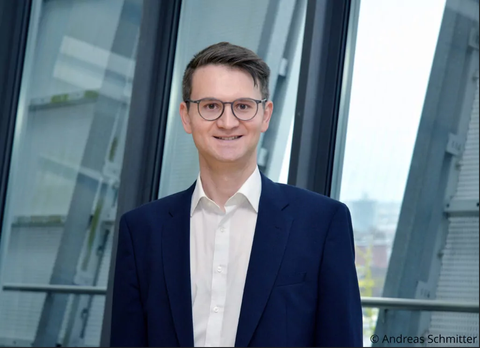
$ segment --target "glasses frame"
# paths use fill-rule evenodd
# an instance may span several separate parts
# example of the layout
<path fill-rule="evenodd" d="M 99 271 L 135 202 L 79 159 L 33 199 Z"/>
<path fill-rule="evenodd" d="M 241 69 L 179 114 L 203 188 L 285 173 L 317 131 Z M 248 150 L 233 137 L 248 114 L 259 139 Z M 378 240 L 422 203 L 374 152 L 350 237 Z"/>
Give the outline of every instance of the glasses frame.
<path fill-rule="evenodd" d="M 213 121 L 211 122 L 218 120 L 223 114 L 225 110 L 225 104 L 230 104 L 232 112 L 232 113 L 238 120 L 243 121 L 249 121 L 253 119 L 258 113 L 258 105 L 261 103 L 265 104 L 268 99 L 266 98 L 259 100 L 247 97 L 245 98 L 240 98 L 236 99 L 233 101 L 229 102 L 225 102 L 221 100 L 214 98 L 204 98 L 197 100 L 186 99 L 184 103 L 192 103 L 197 104 L 197 111 L 200 116 L 203 119 L 207 121 Z M 238 117 L 235 113 L 233 106 L 234 103 L 241 100 L 250 100 L 255 102 L 257 107 L 255 113 L 251 118 L 247 119 L 243 119 Z M 201 114 L 199 106 L 202 101 L 204 101 L 205 100 L 217 101 L 221 103 L 222 103 L 222 110 L 218 117 L 214 119 L 207 119 Z"/>

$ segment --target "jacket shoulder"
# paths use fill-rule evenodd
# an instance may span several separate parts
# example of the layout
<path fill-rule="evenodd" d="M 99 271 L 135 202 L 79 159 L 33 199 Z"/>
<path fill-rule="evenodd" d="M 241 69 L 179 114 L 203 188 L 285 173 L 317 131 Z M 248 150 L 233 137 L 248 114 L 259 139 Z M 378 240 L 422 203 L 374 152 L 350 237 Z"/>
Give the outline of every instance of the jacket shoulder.
<path fill-rule="evenodd" d="M 348 207 L 343 203 L 337 200 L 309 190 L 285 184 L 275 183 L 277 185 L 278 189 L 286 198 L 289 203 L 287 208 L 290 214 L 296 218 L 307 221 L 315 221 L 316 225 L 319 221 L 331 221 L 331 219 L 339 213 L 342 215 L 350 215 Z"/>
<path fill-rule="evenodd" d="M 293 204 L 301 202 L 306 202 L 314 205 L 315 206 L 321 206 L 322 208 L 329 207 L 333 209 L 337 209 L 341 207 L 346 207 L 345 204 L 337 200 L 313 191 L 286 184 L 275 183 L 288 199 Z"/>
<path fill-rule="evenodd" d="M 148 217 L 153 216 L 160 219 L 169 216 L 169 212 L 176 209 L 180 205 L 184 204 L 190 197 L 191 200 L 191 188 L 153 201 L 144 204 L 127 212 L 122 215 L 122 219 L 125 219 L 129 221 L 135 221 L 142 220 Z"/>

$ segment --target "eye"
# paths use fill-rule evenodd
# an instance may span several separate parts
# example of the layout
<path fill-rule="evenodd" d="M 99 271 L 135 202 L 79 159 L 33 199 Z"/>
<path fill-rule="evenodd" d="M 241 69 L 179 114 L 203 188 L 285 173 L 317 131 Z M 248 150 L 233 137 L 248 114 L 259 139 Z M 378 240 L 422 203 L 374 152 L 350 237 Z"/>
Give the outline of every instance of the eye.
<path fill-rule="evenodd" d="M 222 104 L 216 101 L 210 100 L 205 100 L 200 103 L 200 105 L 201 109 L 209 112 L 221 110 L 222 106 Z"/>
<path fill-rule="evenodd" d="M 255 102 L 247 99 L 245 100 L 239 100 L 235 102 L 234 107 L 236 111 L 241 112 L 249 112 L 255 108 Z"/>
<path fill-rule="evenodd" d="M 210 110 L 215 110 L 218 106 L 218 105 L 214 103 L 209 103 L 211 104 L 207 104 L 205 107 Z"/>
<path fill-rule="evenodd" d="M 250 108 L 250 106 L 246 104 L 239 104 L 238 103 L 237 108 L 243 111 L 244 110 L 246 110 Z"/>

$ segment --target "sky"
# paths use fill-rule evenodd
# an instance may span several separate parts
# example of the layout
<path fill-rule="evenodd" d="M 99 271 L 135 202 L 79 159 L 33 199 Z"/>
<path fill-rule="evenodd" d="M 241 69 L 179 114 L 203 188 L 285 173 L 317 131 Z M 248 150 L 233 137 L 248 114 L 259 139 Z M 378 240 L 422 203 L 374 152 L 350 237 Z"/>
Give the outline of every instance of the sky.
<path fill-rule="evenodd" d="M 381 201 L 402 201 L 426 91 L 446 0 L 361 0 L 357 37 L 347 134 L 340 199 L 344 201 L 356 200 L 365 197 Z"/>

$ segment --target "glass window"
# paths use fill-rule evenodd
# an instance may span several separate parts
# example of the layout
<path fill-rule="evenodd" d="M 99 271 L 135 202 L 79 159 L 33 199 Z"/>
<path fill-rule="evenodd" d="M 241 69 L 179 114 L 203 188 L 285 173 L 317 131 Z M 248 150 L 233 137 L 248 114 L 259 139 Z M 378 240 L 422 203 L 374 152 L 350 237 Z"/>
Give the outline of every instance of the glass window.
<path fill-rule="evenodd" d="M 142 7 L 142 0 L 110 0 L 88 1 L 33 0 L 15 132 L 12 161 L 8 187 L 5 218 L 3 222 L 0 258 L 0 345 L 43 346 L 99 346 L 112 241 L 112 229 L 116 212 L 116 200 L 122 162 Z"/>
<path fill-rule="evenodd" d="M 198 51 L 214 43 L 225 41 L 246 47 L 254 51 L 265 60 L 271 69 L 270 90 L 270 97 L 275 106 L 273 115 L 268 131 L 262 135 L 258 148 L 258 164 L 261 171 L 273 180 L 283 182 L 287 181 L 291 139 L 300 65 L 306 7 L 306 1 L 277 0 L 259 1 L 252 0 L 238 1 L 206 0 L 208 1 L 182 1 L 181 14 L 174 67 L 173 78 L 159 195 L 161 197 L 186 189 L 197 177 L 199 169 L 197 152 L 191 136 L 185 133 L 181 123 L 178 108 L 182 100 L 181 86 L 184 70 L 189 62 Z"/>
<path fill-rule="evenodd" d="M 339 139 L 347 139 L 337 147 L 342 168 L 339 199 L 345 202 L 351 210 L 355 234 L 356 260 L 362 296 L 379 296 L 478 302 L 478 177 L 478 1 L 428 0 L 398 0 L 392 1 L 362 0 L 360 4 L 355 55 L 348 115 L 341 116 L 348 120 L 346 134 L 339 134 Z M 446 335 L 478 335 L 478 315 L 459 313 L 404 312 L 385 316 L 377 322 L 378 310 L 364 309 L 365 345 L 370 345 L 369 338 L 377 325 L 407 335 L 441 334 Z M 452 324 L 460 320 L 463 324 L 459 326 Z"/>

